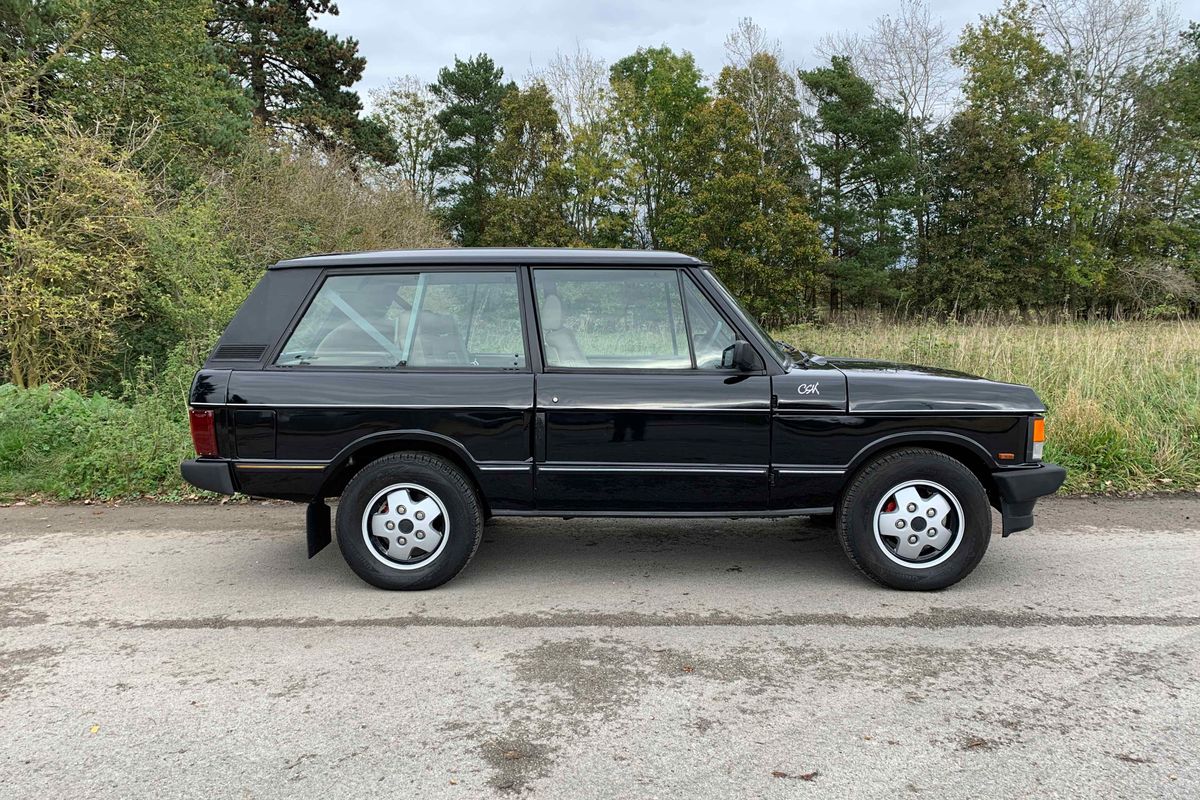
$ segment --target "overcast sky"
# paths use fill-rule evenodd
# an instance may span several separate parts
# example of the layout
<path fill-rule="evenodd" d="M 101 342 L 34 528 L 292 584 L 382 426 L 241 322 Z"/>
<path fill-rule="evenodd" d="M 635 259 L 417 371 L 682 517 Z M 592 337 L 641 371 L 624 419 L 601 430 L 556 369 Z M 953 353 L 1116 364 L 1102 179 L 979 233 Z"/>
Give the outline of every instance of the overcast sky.
<path fill-rule="evenodd" d="M 722 0 L 607 0 L 538 0 L 534 2 L 498 2 L 494 0 L 439 0 L 420 2 L 390 2 L 386 0 L 339 0 L 340 16 L 323 16 L 319 26 L 337 34 L 356 38 L 368 63 L 364 77 L 357 88 L 368 103 L 368 90 L 382 85 L 392 78 L 412 73 L 427 82 L 435 79 L 438 69 L 451 63 L 456 55 L 463 58 L 485 51 L 504 69 L 506 76 L 520 81 L 535 67 L 545 64 L 557 50 L 573 52 L 577 43 L 609 63 L 633 52 L 638 47 L 666 44 L 676 50 L 689 50 L 707 75 L 715 76 L 724 61 L 723 41 L 740 17 L 749 16 L 782 44 L 786 59 L 800 66 L 813 63 L 813 48 L 822 36 L 844 30 L 864 30 L 873 18 L 893 12 L 899 0 L 764 0 L 745 2 Z M 953 33 L 998 7 L 1001 0 L 932 0 L 931 7 Z M 1200 0 L 1184 0 L 1181 10 L 1200 4 Z"/>

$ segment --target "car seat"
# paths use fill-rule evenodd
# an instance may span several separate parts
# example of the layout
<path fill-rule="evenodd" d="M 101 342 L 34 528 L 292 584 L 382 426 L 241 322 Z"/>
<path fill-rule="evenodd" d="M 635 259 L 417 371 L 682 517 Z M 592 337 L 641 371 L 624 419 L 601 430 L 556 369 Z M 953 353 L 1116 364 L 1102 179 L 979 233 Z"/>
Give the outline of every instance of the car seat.
<path fill-rule="evenodd" d="M 578 344 L 574 332 L 563 325 L 562 305 L 558 296 L 553 294 L 545 297 L 541 306 L 541 319 L 544 341 L 547 351 L 547 360 L 550 366 L 570 367 L 587 366 L 588 361 Z"/>

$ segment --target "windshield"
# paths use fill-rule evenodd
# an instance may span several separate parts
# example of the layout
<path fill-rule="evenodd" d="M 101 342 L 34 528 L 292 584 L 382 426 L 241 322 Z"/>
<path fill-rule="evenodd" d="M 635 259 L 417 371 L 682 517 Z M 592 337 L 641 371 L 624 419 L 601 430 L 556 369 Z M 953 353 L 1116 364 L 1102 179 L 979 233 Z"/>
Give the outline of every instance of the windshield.
<path fill-rule="evenodd" d="M 743 320 L 760 339 L 768 345 L 785 367 L 791 366 L 792 360 L 788 351 L 781 343 L 777 341 L 766 332 L 753 316 L 746 311 L 726 286 L 722 283 L 713 270 L 705 269 L 704 271 L 714 285 L 741 315 Z"/>

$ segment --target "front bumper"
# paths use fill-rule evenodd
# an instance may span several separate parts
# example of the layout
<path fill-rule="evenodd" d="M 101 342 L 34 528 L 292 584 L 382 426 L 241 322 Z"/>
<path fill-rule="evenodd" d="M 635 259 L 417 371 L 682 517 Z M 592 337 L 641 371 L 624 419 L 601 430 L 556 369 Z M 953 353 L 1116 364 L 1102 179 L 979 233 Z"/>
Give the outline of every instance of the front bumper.
<path fill-rule="evenodd" d="M 184 480 L 188 483 L 200 489 L 227 495 L 233 495 L 236 491 L 230 465 L 227 461 L 219 460 L 189 460 L 181 463 L 181 473 Z"/>
<path fill-rule="evenodd" d="M 1012 533 L 1030 528 L 1033 524 L 1033 511 L 1037 498 L 1054 493 L 1064 482 L 1067 470 L 1055 464 L 1045 463 L 1036 467 L 1025 469 L 1016 469 L 993 472 L 992 476 L 996 487 L 1003 521 L 1003 535 L 1007 536 Z"/>

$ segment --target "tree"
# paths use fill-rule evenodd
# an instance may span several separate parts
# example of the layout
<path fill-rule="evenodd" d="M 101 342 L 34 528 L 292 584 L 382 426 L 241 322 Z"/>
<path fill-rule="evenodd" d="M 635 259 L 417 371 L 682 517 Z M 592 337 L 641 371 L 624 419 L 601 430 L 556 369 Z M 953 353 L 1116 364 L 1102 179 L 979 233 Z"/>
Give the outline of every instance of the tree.
<path fill-rule="evenodd" d="M 55 114 L 69 114 L 82 128 L 99 127 L 108 130 L 117 146 L 136 143 L 139 160 L 168 162 L 177 173 L 206 166 L 214 157 L 227 157 L 243 144 L 249 127 L 244 95 L 216 60 L 204 26 L 212 5 L 206 0 L 52 0 L 48 2 L 0 3 L 0 62 L 6 66 L 4 93 L 8 101 L 25 103 L 34 115 L 44 115 L 53 105 Z M 148 142 L 143 135 L 149 127 L 156 133 Z M 195 174 L 173 176 L 187 182 Z"/>
<path fill-rule="evenodd" d="M 688 118 L 688 134 L 677 157 L 690 176 L 687 187 L 666 201 L 662 214 L 662 238 L 665 246 L 697 254 L 712 263 L 728 286 L 745 301 L 753 314 L 773 325 L 797 321 L 805 310 L 804 298 L 813 294 L 823 250 L 817 227 L 805 209 L 802 196 L 794 192 L 771 165 L 763 166 L 752 123 L 743 109 L 729 98 L 720 98 L 693 111 Z"/>
<path fill-rule="evenodd" d="M 619 216 L 613 213 L 619 162 L 616 152 L 616 122 L 608 70 L 602 61 L 585 50 L 578 48 L 572 55 L 558 53 L 538 76 L 552 96 L 565 143 L 562 171 L 566 194 L 565 213 L 578 241 L 593 245 L 620 244 L 623 225 Z"/>
<path fill-rule="evenodd" d="M 515 89 L 515 83 L 503 83 L 503 73 L 485 53 L 463 61 L 456 57 L 453 68 L 441 68 L 437 81 L 428 88 L 442 106 L 435 118 L 444 138 L 431 159 L 431 169 L 443 171 L 452 182 L 438 191 L 439 197 L 449 202 L 442 214 L 455 237 L 463 246 L 474 246 L 480 243 L 488 222 L 488 208 L 493 190 L 493 150 L 500 133 L 502 100 Z"/>
<path fill-rule="evenodd" d="M 668 47 L 641 49 L 613 64 L 610 71 L 617 125 L 618 152 L 624 163 L 621 185 L 626 239 L 631 243 L 654 249 L 659 247 L 659 224 L 663 204 L 682 189 L 688 178 L 687 171 L 681 169 L 677 155 L 685 144 L 688 116 L 708 100 L 708 92 L 701 82 L 701 75 L 690 53 L 676 54 Z"/>
<path fill-rule="evenodd" d="M 1113 263 L 1113 273 L 1106 287 L 1106 299 L 1111 308 L 1119 304 L 1142 312 L 1154 308 L 1162 312 L 1196 311 L 1200 305 L 1200 25 L 1193 24 L 1181 37 L 1181 48 L 1168 56 L 1154 73 L 1161 76 L 1155 81 L 1137 80 L 1130 120 L 1116 174 L 1119 185 L 1106 236 Z"/>
<path fill-rule="evenodd" d="M 376 113 L 398 145 L 395 172 L 410 186 L 412 192 L 429 206 L 433 206 L 440 173 L 433 165 L 433 155 L 443 144 L 444 136 L 436 120 L 440 105 L 430 90 L 413 75 L 391 81 L 383 90 L 375 90 L 372 95 Z"/>
<path fill-rule="evenodd" d="M 501 102 L 501 133 L 492 157 L 492 172 L 494 191 L 481 244 L 506 246 L 562 246 L 574 241 L 574 232 L 564 217 L 567 189 L 563 167 L 564 140 L 549 90 L 541 82 L 534 82 L 528 89 L 510 91 Z"/>
<path fill-rule="evenodd" d="M 7 359 L 7 379 L 19 387 L 69 383 L 83 389 L 120 346 L 117 330 L 135 310 L 133 300 L 137 287 L 137 274 L 146 256 L 145 219 L 152 210 L 148 187 L 133 162 L 135 147 L 115 148 L 105 136 L 81 128 L 71 117 L 59 114 L 40 115 L 4 96 L 0 104 L 0 221 L 5 235 L 0 241 L 0 340 Z M 0 90 L 12 85 L 2 80 Z"/>
<path fill-rule="evenodd" d="M 814 98 L 815 111 L 811 119 L 812 141 L 807 152 L 818 173 L 814 186 L 814 208 L 833 261 L 828 266 L 830 310 L 837 310 L 845 299 L 855 302 L 877 302 L 887 296 L 888 270 L 900 265 L 904 239 L 895 214 L 910 202 L 903 189 L 911 173 L 912 161 L 901 145 L 900 133 L 905 120 L 899 112 L 879 102 L 871 86 L 855 72 L 849 58 L 834 56 L 829 66 L 799 73 L 801 81 Z"/>
<path fill-rule="evenodd" d="M 330 151 L 342 147 L 388 165 L 396 159 L 395 144 L 380 121 L 360 116 L 363 107 L 357 94 L 349 89 L 362 77 L 365 64 L 354 39 L 343 39 L 311 26 L 319 14 L 338 14 L 337 4 L 328 0 L 216 0 L 214 14 L 207 29 L 230 72 L 244 84 L 251 99 L 253 116 L 259 123 L 280 133 L 299 133 Z"/>
<path fill-rule="evenodd" d="M 803 165 L 799 138 L 800 110 L 795 79 L 781 67 L 782 53 L 777 41 L 767 39 L 765 32 L 749 18 L 743 18 L 726 40 L 725 47 L 729 64 L 723 68 L 717 82 L 718 95 L 731 99 L 742 108 L 750 124 L 750 141 L 758 155 L 759 172 L 763 172 L 769 167 L 799 189 L 804 182 Z"/>
<path fill-rule="evenodd" d="M 865 35 L 825 39 L 818 49 L 829 54 L 849 57 L 855 68 L 872 86 L 880 100 L 898 111 L 903 116 L 902 143 L 913 164 L 908 193 L 912 195 L 911 211 L 914 233 L 907 248 L 910 260 L 922 265 L 928 258 L 927 242 L 934 208 L 932 203 L 934 168 L 930 155 L 937 129 L 952 108 L 951 100 L 955 90 L 950 56 L 951 39 L 942 22 L 932 16 L 926 0 L 901 0 L 897 14 L 883 16 L 872 22 Z"/>
<path fill-rule="evenodd" d="M 1108 153 L 1104 145 L 1061 118 L 1066 101 L 1064 61 L 1046 48 L 1034 28 L 1028 7 L 1019 0 L 965 31 L 954 57 L 964 71 L 965 108 L 952 119 L 947 132 L 942 161 L 943 200 L 936 239 L 932 244 L 940 267 L 922 273 L 921 282 L 962 308 L 1009 305 L 1021 308 L 1078 302 L 1080 293 L 1091 292 L 1104 274 L 1104 255 L 1090 234 L 1103 197 L 1113 186 Z"/>
<path fill-rule="evenodd" d="M 1041 0 L 1030 12 L 1036 29 L 1048 47 L 1064 61 L 1065 116 L 1091 136 L 1114 142 L 1129 120 L 1134 103 L 1129 78 L 1161 66 L 1161 58 L 1174 28 L 1174 18 L 1168 7 L 1146 0 Z"/>

